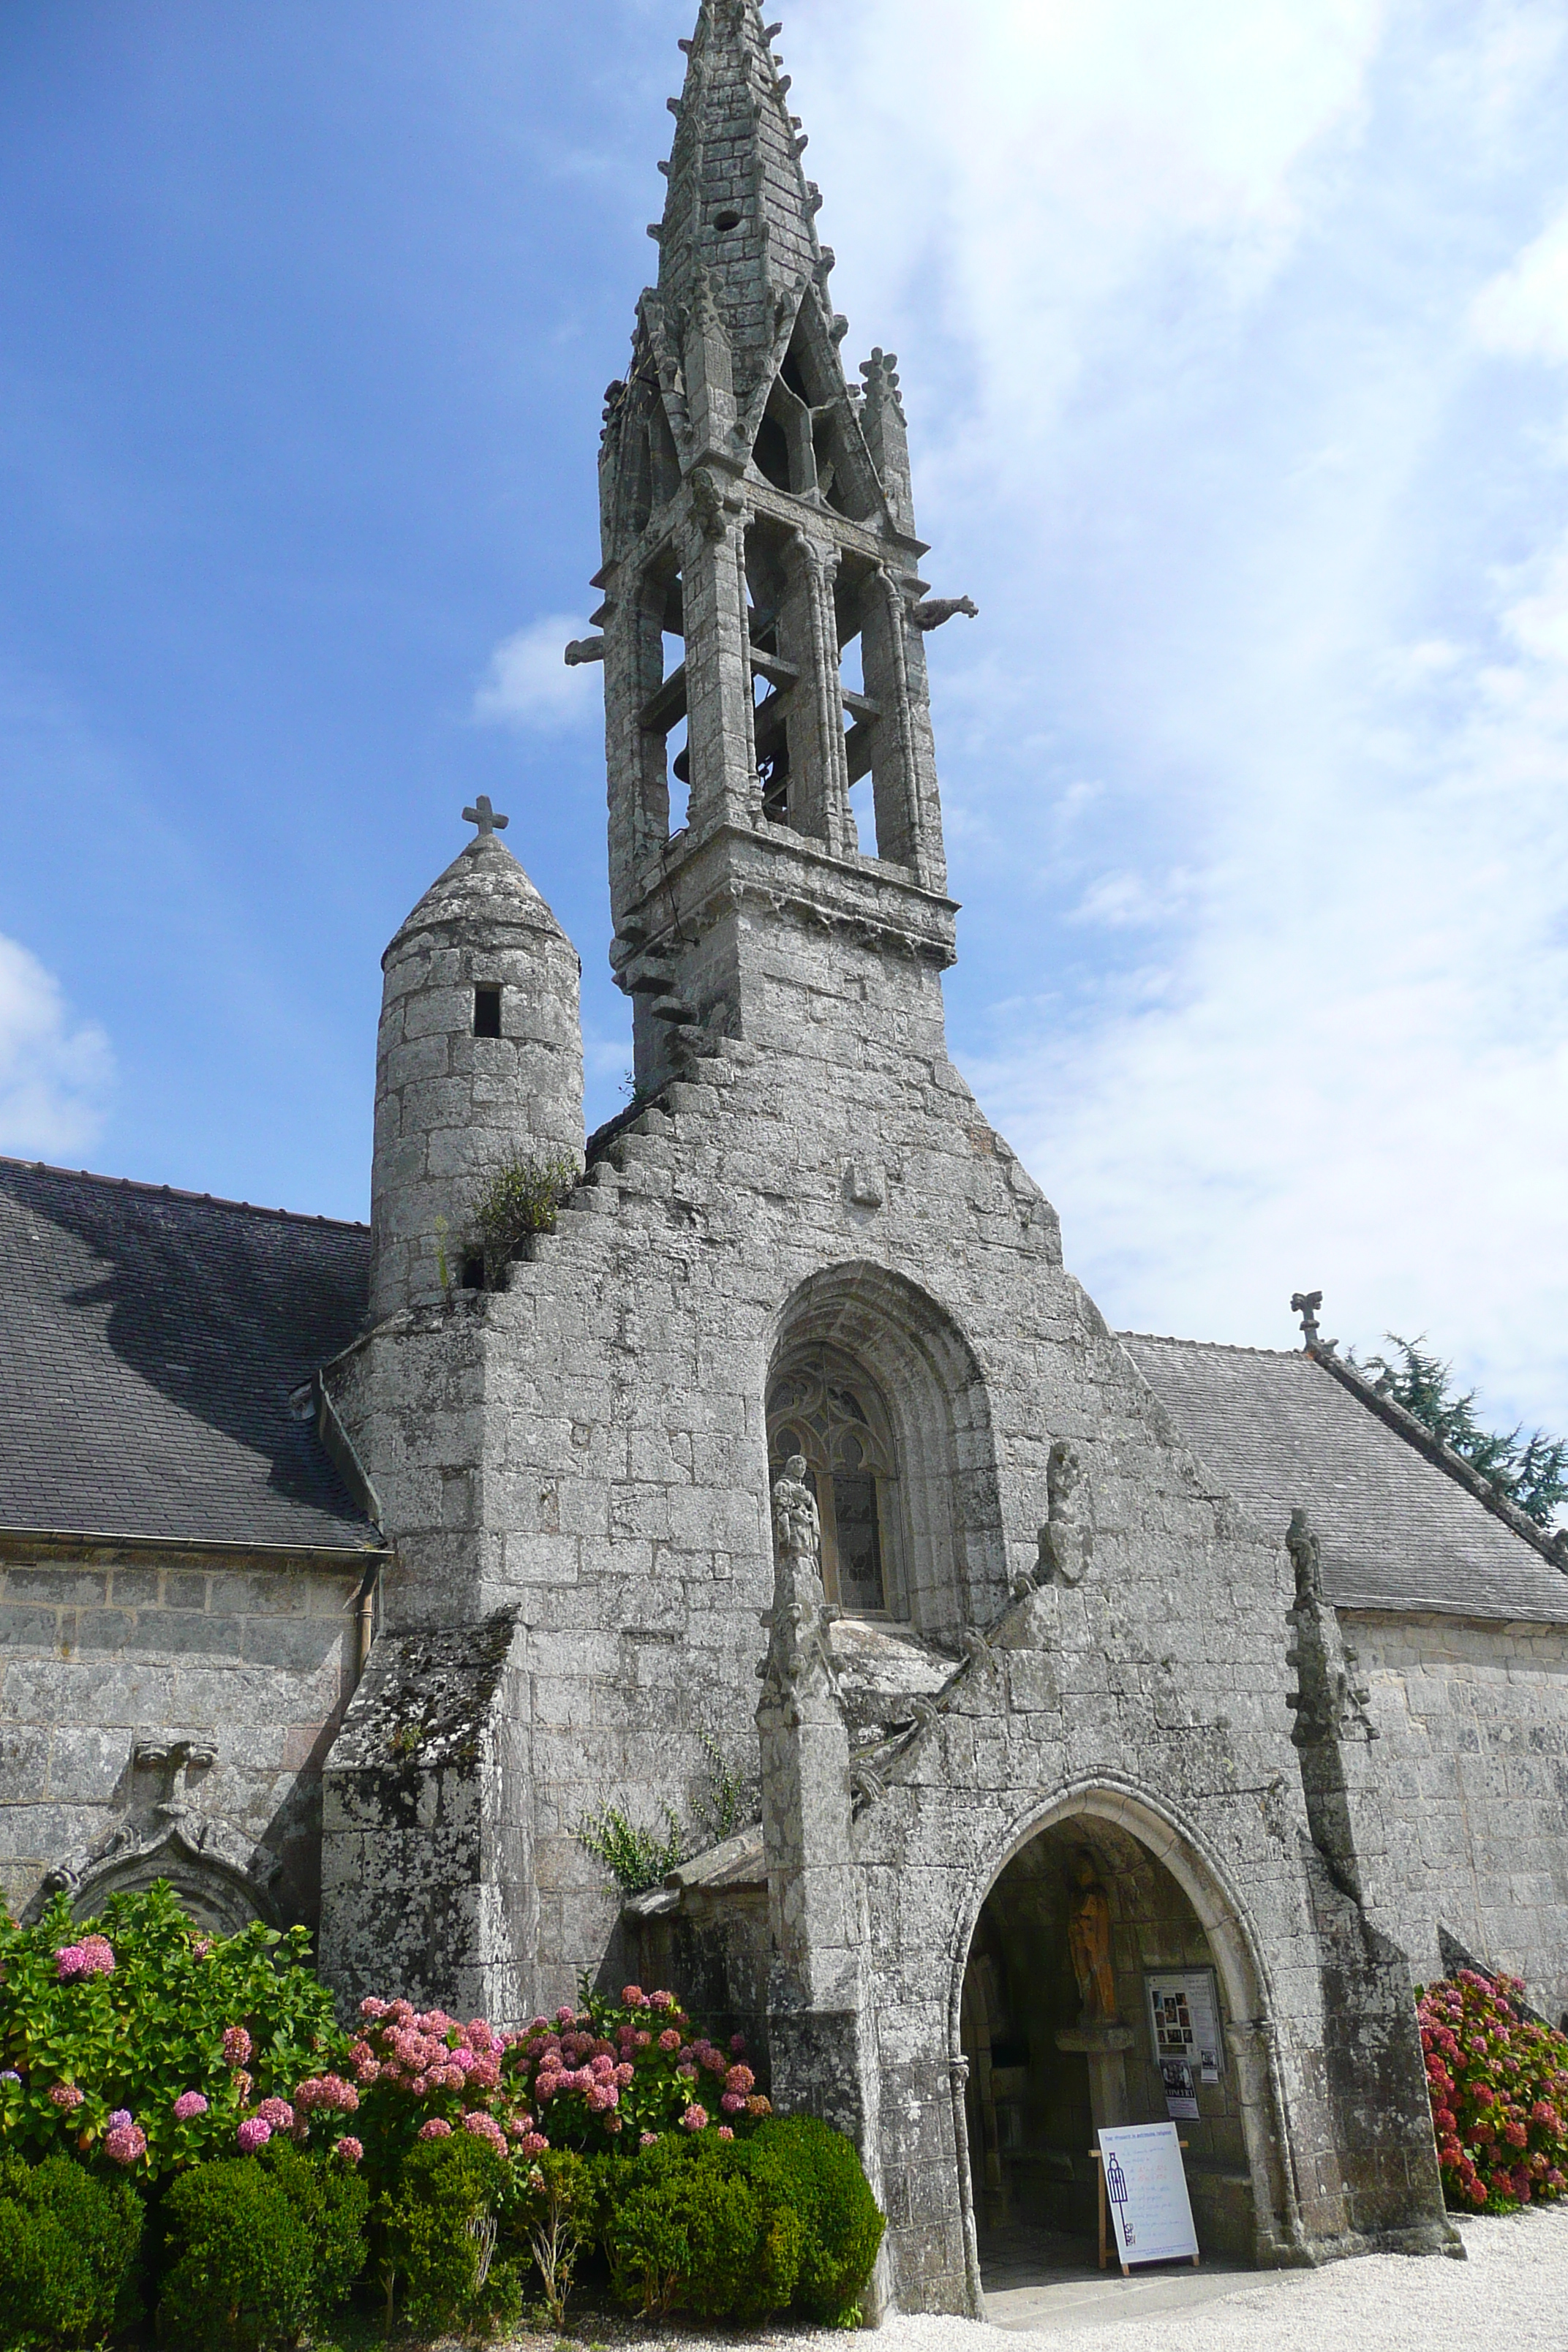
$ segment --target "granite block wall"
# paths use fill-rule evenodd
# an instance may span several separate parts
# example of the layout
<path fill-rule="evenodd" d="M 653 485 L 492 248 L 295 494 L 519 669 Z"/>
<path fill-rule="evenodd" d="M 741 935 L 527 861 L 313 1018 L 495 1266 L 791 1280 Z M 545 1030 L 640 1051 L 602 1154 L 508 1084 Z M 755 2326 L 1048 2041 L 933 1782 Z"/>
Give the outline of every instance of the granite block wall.
<path fill-rule="evenodd" d="M 121 1876 L 153 1832 L 153 1807 L 182 1802 L 226 1867 L 252 1874 L 259 1904 L 279 1916 L 313 1924 L 319 1909 L 321 1771 L 356 1675 L 363 1566 L 278 1561 L 275 1556 L 107 1545 L 74 1549 L 8 1540 L 0 1561 L 0 1886 L 14 1915 L 36 1900 L 49 1871 L 87 1869 L 95 1848 L 121 1830 Z"/>

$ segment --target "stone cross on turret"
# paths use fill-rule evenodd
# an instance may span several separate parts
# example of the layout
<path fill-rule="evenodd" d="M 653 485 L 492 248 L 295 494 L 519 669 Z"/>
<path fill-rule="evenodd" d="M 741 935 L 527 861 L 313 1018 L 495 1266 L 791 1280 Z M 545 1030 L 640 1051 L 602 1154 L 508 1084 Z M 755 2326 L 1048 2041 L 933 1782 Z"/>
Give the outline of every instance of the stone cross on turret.
<path fill-rule="evenodd" d="M 494 813 L 489 798 L 484 794 L 479 794 L 474 806 L 466 808 L 462 813 L 463 821 L 478 826 L 478 838 L 484 838 L 507 828 L 510 820 L 506 814 Z"/>

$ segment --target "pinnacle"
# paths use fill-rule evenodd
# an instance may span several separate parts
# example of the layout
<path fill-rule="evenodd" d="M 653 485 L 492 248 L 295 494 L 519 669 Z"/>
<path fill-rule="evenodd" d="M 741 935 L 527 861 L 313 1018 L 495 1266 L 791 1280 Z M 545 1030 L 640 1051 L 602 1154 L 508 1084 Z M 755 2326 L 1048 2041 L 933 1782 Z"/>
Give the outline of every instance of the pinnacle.
<path fill-rule="evenodd" d="M 682 96 L 669 104 L 677 119 L 663 222 L 656 232 L 661 247 L 658 294 L 667 306 L 684 308 L 695 299 L 716 307 L 729 334 L 739 392 L 769 367 L 779 330 L 807 280 L 826 276 L 814 223 L 820 197 L 805 177 L 799 157 L 806 142 L 786 104 L 789 83 L 770 47 L 780 26 L 763 24 L 759 0 L 703 0 L 693 39 L 681 45 L 689 59 Z"/>

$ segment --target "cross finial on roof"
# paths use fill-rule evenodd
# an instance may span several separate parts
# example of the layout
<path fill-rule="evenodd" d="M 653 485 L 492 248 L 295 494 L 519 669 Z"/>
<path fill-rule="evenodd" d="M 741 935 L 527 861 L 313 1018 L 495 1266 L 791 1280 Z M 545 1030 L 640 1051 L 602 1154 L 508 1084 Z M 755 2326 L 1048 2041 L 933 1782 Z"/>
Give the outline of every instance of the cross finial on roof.
<path fill-rule="evenodd" d="M 1292 1295 L 1290 1305 L 1292 1313 L 1300 1314 L 1302 1319 L 1302 1336 L 1304 1348 L 1310 1349 L 1318 1344 L 1320 1328 L 1317 1313 L 1322 1303 L 1322 1294 L 1320 1289 L 1310 1293 L 1298 1292 Z"/>
<path fill-rule="evenodd" d="M 508 815 L 494 813 L 489 797 L 479 793 L 474 805 L 462 811 L 463 821 L 478 826 L 478 837 L 481 839 L 507 827 L 509 821 Z"/>

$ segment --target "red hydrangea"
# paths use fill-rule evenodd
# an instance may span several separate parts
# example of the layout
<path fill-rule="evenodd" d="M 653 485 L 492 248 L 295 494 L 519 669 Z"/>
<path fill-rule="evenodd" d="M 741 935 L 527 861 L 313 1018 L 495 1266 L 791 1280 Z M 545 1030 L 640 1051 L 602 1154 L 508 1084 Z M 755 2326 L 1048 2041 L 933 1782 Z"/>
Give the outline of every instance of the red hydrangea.
<path fill-rule="evenodd" d="M 1568 2040 L 1540 2021 L 1521 2014 L 1516 2003 L 1523 1990 L 1521 1980 L 1466 1970 L 1419 1993 L 1418 2011 L 1438 2159 L 1447 2202 L 1463 2210 L 1510 2210 L 1529 2202 L 1554 2200 L 1568 2185 L 1568 2143 L 1563 2118 L 1568 2097 Z"/>

